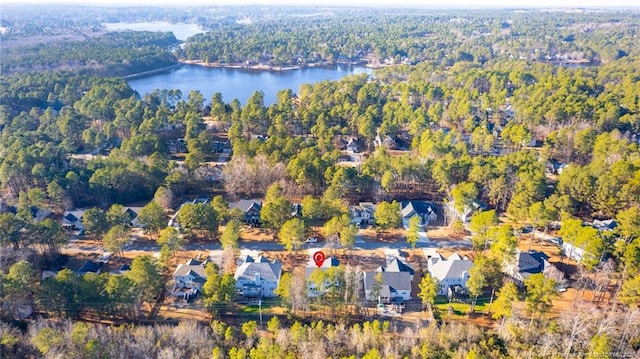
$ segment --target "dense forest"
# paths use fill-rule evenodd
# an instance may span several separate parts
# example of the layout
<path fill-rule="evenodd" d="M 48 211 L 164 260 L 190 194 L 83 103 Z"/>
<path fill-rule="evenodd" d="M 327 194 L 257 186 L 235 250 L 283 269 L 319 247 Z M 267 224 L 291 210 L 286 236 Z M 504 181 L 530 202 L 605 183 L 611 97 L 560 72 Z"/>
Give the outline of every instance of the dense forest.
<path fill-rule="evenodd" d="M 218 27 L 211 20 L 204 23 L 214 30 L 191 37 L 184 50 L 184 56 L 189 59 L 231 63 L 248 61 L 252 63 L 267 62 L 274 65 L 345 61 L 360 61 L 366 57 L 374 61 L 399 64 L 433 61 L 447 65 L 460 61 L 468 61 L 482 64 L 494 58 L 514 58 L 543 61 L 559 61 L 610 62 L 626 55 L 634 46 L 634 38 L 637 34 L 637 14 L 618 14 L 590 12 L 568 14 L 561 12 L 550 12 L 541 17 L 537 11 L 507 12 L 458 11 L 454 13 L 397 10 L 390 14 L 368 9 L 359 11 L 328 13 L 305 17 L 262 17 L 230 26 Z"/>
<path fill-rule="evenodd" d="M 640 345 L 638 307 L 640 296 L 640 49 L 637 45 L 640 16 L 637 12 L 481 12 L 387 14 L 381 10 L 345 10 L 344 16 L 334 16 L 338 9 L 214 9 L 209 12 L 154 11 L 141 20 L 195 21 L 214 30 L 189 39 L 183 49 L 167 50 L 176 40 L 171 33 L 109 33 L 95 38 L 4 48 L 0 92 L 0 181 L 3 203 L 16 204 L 17 211 L 0 213 L 0 269 L 3 323 L 0 344 L 2 356 L 163 357 L 280 358 L 298 356 L 384 358 L 608 357 L 637 355 Z M 115 253 L 122 250 L 123 222 L 119 205 L 152 200 L 146 207 L 145 227 L 163 246 L 162 261 L 180 246 L 176 235 L 166 228 L 165 210 L 172 210 L 179 200 L 201 194 L 224 194 L 208 205 L 189 205 L 180 219 L 193 236 L 224 242 L 234 233 L 218 235 L 218 224 L 235 222 L 238 214 L 226 212 L 226 200 L 265 196 L 264 225 L 288 248 L 295 248 L 303 238 L 296 232 L 320 221 L 325 232 L 353 240 L 346 207 L 361 200 L 381 202 L 378 226 L 382 231 L 399 225 L 383 213 L 393 199 L 426 198 L 440 204 L 451 200 L 461 207 L 480 200 L 492 209 L 471 222 L 478 269 L 472 274 L 476 293 L 496 292 L 494 330 L 453 323 L 401 330 L 379 322 L 296 322 L 293 316 L 270 320 L 266 330 L 258 330 L 254 321 L 235 326 L 215 321 L 207 328 L 186 321 L 175 327 L 157 326 L 116 327 L 55 320 L 12 322 L 12 307 L 28 303 L 45 317 L 134 320 L 163 285 L 158 272 L 164 264 L 144 255 L 133 261 L 131 275 L 76 275 L 67 269 L 40 283 L 40 273 L 52 268 L 69 235 L 54 220 L 33 221 L 32 207 L 47 207 L 60 215 L 65 209 L 93 207 L 87 218 L 87 234 L 99 238 Z M 216 62 L 268 62 L 274 64 L 368 60 L 389 65 L 371 76 L 361 75 L 279 91 L 277 103 L 267 106 L 260 91 L 244 103 L 215 94 L 161 90 L 148 94 L 136 94 L 119 75 L 174 64 L 179 57 Z M 575 285 L 608 293 L 612 299 L 596 307 L 576 299 L 575 311 L 547 320 L 557 282 L 552 280 L 528 281 L 525 294 L 504 283 L 500 268 L 505 253 L 514 251 L 513 227 L 498 226 L 498 215 L 520 226 L 544 229 L 560 224 L 563 240 L 586 250 Z M 13 30 L 6 39 L 46 35 L 44 28 L 61 35 L 71 28 L 98 29 L 93 9 L 69 22 L 50 21 L 40 11 L 21 21 L 22 12 L 12 9 L 1 21 Z M 212 284 L 205 295 L 211 308 L 230 302 L 226 290 L 230 274 L 211 272 Z M 362 154 L 357 166 L 344 166 L 344 141 L 355 138 Z M 619 227 L 603 234 L 584 223 L 613 217 Z M 293 198 L 304 204 L 302 220 L 286 221 Z M 133 10 L 111 11 L 96 19 L 133 20 Z M 232 156 L 215 177 L 216 167 L 228 139 Z M 289 310 L 297 310 L 290 289 L 280 289 Z M 567 62 L 589 62 L 589 66 L 563 66 Z M 282 20 L 272 20 L 280 13 L 291 15 Z M 462 222 L 449 224 L 462 231 Z"/>

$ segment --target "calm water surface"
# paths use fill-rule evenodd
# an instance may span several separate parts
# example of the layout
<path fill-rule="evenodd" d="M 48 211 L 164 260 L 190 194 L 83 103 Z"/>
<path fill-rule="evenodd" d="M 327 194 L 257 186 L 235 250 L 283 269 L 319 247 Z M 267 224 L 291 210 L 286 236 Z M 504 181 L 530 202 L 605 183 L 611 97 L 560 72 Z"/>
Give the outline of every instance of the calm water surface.
<path fill-rule="evenodd" d="M 260 90 L 264 92 L 265 105 L 276 103 L 277 92 L 284 89 L 290 89 L 297 92 L 301 84 L 318 82 L 326 80 L 338 80 L 348 75 L 364 73 L 371 74 L 371 69 L 345 65 L 317 68 L 307 68 L 299 70 L 283 71 L 271 71 L 221 68 L 210 68 L 194 65 L 186 65 L 166 72 L 126 80 L 130 86 L 141 95 L 152 92 L 156 89 L 179 89 L 185 99 L 191 90 L 199 90 L 208 102 L 215 92 L 221 92 L 226 103 L 236 98 L 244 104 L 249 97 L 256 91 Z M 166 22 L 148 22 L 144 23 L 104 23 L 107 29 L 113 31 L 131 30 L 138 31 L 172 31 L 178 40 L 186 40 L 189 36 L 206 31 L 200 28 L 195 24 L 173 24 Z"/>
<path fill-rule="evenodd" d="M 305 68 L 300 70 L 280 71 L 269 71 L 221 68 L 211 68 L 195 65 L 186 65 L 166 72 L 126 80 L 132 88 L 142 96 L 157 89 L 178 89 L 182 92 L 183 98 L 187 98 L 190 91 L 199 90 L 208 102 L 215 92 L 222 93 L 224 101 L 228 103 L 237 98 L 243 105 L 255 91 L 261 90 L 264 94 L 265 105 L 271 105 L 277 101 L 277 92 L 284 89 L 291 89 L 294 93 L 298 92 L 300 85 L 328 80 L 338 80 L 348 75 L 365 73 L 371 74 L 372 70 L 368 68 L 345 65 L 339 65 L 328 67 Z"/>

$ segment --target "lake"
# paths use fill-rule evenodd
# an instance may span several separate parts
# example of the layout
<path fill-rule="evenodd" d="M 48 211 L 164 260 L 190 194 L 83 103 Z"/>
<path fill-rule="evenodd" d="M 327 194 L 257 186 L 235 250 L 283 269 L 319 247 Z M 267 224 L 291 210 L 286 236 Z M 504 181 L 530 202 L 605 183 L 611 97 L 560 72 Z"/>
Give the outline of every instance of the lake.
<path fill-rule="evenodd" d="M 290 89 L 296 94 L 301 84 L 320 82 L 326 80 L 338 80 L 348 75 L 365 73 L 371 74 L 372 70 L 366 67 L 345 65 L 337 65 L 326 67 L 313 67 L 294 70 L 280 71 L 253 70 L 229 68 L 212 68 L 196 65 L 184 65 L 178 68 L 163 72 L 141 77 L 133 78 L 126 80 L 132 89 L 136 91 L 142 96 L 157 89 L 180 89 L 185 100 L 191 90 L 199 90 L 208 102 L 215 92 L 222 93 L 224 102 L 230 103 L 236 97 L 243 105 L 255 91 L 260 90 L 264 92 L 264 101 L 267 106 L 277 102 L 277 92 L 284 89 Z"/>

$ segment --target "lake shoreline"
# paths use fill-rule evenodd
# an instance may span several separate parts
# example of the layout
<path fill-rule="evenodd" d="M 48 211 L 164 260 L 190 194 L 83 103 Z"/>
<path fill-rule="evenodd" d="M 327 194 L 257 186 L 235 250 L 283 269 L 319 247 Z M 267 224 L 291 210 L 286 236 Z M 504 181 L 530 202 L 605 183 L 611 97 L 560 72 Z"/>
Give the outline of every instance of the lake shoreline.
<path fill-rule="evenodd" d="M 181 67 L 185 64 L 179 62 L 177 64 L 160 68 L 141 72 L 128 75 L 124 76 L 121 76 L 121 78 L 126 80 L 129 79 L 134 79 L 139 77 L 143 77 L 160 73 L 177 68 Z"/>
<path fill-rule="evenodd" d="M 210 62 L 208 63 L 201 60 L 178 60 L 181 64 L 202 66 L 209 68 L 221 68 L 236 69 L 256 71 L 270 71 L 279 72 L 299 70 L 306 68 L 327 68 L 338 65 L 361 66 L 369 67 L 369 65 L 362 62 L 344 62 L 329 63 L 329 62 L 305 64 L 305 65 L 275 66 L 263 64 L 259 64 L 249 65 L 241 63 L 228 63 Z"/>

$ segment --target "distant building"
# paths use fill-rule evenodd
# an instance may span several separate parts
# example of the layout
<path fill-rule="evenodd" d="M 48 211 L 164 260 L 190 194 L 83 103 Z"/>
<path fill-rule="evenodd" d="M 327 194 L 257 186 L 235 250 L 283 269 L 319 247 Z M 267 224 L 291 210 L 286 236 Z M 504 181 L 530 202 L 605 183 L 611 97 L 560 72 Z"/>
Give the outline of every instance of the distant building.
<path fill-rule="evenodd" d="M 562 241 L 562 250 L 564 255 L 569 258 L 576 261 L 577 262 L 581 262 L 583 259 L 585 255 L 585 251 L 583 247 L 579 247 L 575 245 L 565 241 Z"/>
<path fill-rule="evenodd" d="M 87 260 L 83 265 L 84 266 L 80 267 L 76 273 L 79 275 L 83 275 L 87 273 L 93 273 L 100 274 L 105 264 L 105 262 L 95 262 L 91 260 Z"/>
<path fill-rule="evenodd" d="M 379 135 L 377 135 L 374 141 L 374 145 L 377 147 L 384 147 L 390 150 L 395 150 L 398 148 L 398 144 L 396 140 L 391 137 L 387 135 L 383 137 Z"/>
<path fill-rule="evenodd" d="M 358 153 L 359 151 L 359 147 L 357 143 L 357 139 L 353 138 L 351 138 L 347 144 L 346 147 L 346 151 L 350 153 Z"/>
<path fill-rule="evenodd" d="M 592 222 L 592 226 L 602 232 L 603 231 L 612 231 L 617 227 L 617 223 L 615 219 L 609 219 L 605 220 L 595 220 Z"/>
<path fill-rule="evenodd" d="M 83 230 L 82 220 L 85 210 L 75 210 L 73 211 L 65 211 L 63 215 L 63 220 L 62 218 L 61 226 L 66 229 L 77 230 Z"/>
<path fill-rule="evenodd" d="M 123 212 L 125 214 L 126 214 L 129 220 L 129 225 L 132 227 L 136 228 L 140 228 L 142 226 L 141 225 L 138 221 L 138 214 L 142 208 L 143 207 L 124 207 Z"/>
<path fill-rule="evenodd" d="M 454 220 L 459 220 L 465 223 L 470 222 L 471 218 L 475 213 L 484 211 L 488 208 L 485 204 L 481 202 L 476 200 L 472 202 L 471 206 L 465 206 L 463 211 L 461 212 L 456 209 L 453 199 L 446 204 L 445 208 L 450 218 Z"/>

